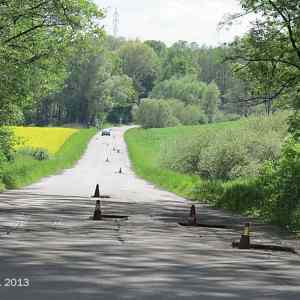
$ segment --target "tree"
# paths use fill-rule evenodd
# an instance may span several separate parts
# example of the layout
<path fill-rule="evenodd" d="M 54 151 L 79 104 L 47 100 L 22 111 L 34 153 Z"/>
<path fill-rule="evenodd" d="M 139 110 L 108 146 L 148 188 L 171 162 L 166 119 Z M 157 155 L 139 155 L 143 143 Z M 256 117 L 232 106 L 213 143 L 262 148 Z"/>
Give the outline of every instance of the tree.
<path fill-rule="evenodd" d="M 100 114 L 102 118 L 104 112 L 108 112 L 111 108 L 113 104 L 104 101 L 101 97 L 101 86 L 106 80 L 110 78 L 116 69 L 114 54 L 107 51 L 102 46 L 102 39 L 91 37 L 84 39 L 84 42 L 77 46 L 76 52 L 76 57 L 69 60 L 68 69 L 69 76 L 65 81 L 62 89 L 48 95 L 42 99 L 41 103 L 37 106 L 36 119 L 38 124 L 46 125 L 48 124 L 77 123 L 86 125 L 94 123 L 95 118 Z"/>
<path fill-rule="evenodd" d="M 218 106 L 220 103 L 220 92 L 217 85 L 213 82 L 209 84 L 204 92 L 202 105 L 205 112 L 208 118 L 209 123 L 212 123 L 218 110 Z"/>
<path fill-rule="evenodd" d="M 101 98 L 103 102 L 112 104 L 112 108 L 108 117 L 108 120 L 116 123 L 120 121 L 120 120 L 124 122 L 130 122 L 131 118 L 130 112 L 132 107 L 135 103 L 137 98 L 136 92 L 134 88 L 133 80 L 126 75 L 115 75 L 106 80 L 101 86 Z"/>
<path fill-rule="evenodd" d="M 195 76 L 191 75 L 179 78 L 174 77 L 168 80 L 157 83 L 150 94 L 151 98 L 164 99 L 177 99 L 182 101 L 187 104 L 196 104 L 200 105 L 200 102 L 203 95 L 203 92 L 206 86 L 204 83 L 198 81 Z"/>
<path fill-rule="evenodd" d="M 153 86 L 158 74 L 159 68 L 159 62 L 158 57 L 153 49 L 149 46 L 138 41 L 131 41 L 123 45 L 118 52 L 121 59 L 123 73 L 132 78 L 135 86 L 135 88 L 138 92 L 140 98 L 147 97 L 148 93 L 152 90 Z"/>
<path fill-rule="evenodd" d="M 73 45 L 83 36 L 90 34 L 97 35 L 101 33 L 96 21 L 103 16 L 102 11 L 97 8 L 97 6 L 88 0 L 77 1 L 59 0 L 51 0 L 47 1 L 35 0 L 10 0 L 12 1 L 0 1 L 1 16 L 0 23 L 0 109 L 5 111 L 10 104 L 14 104 L 22 107 L 30 102 L 36 102 L 38 97 L 45 96 L 49 91 L 57 89 L 66 75 L 65 68 L 65 59 L 71 55 Z M 1 120 L 3 124 L 6 120 Z"/>
<path fill-rule="evenodd" d="M 204 112 L 201 109 L 199 105 L 192 104 L 188 104 L 188 105 L 183 102 L 179 100 L 176 100 L 172 99 L 170 100 L 166 100 L 172 112 L 172 115 L 183 125 L 194 125 L 207 123 L 207 119 Z"/>
<path fill-rule="evenodd" d="M 172 47 L 168 48 L 167 55 L 163 63 L 162 68 L 162 72 L 160 78 L 162 80 L 166 80 L 171 78 L 175 76 L 180 77 L 190 75 L 194 75 L 198 76 L 201 70 L 195 66 L 194 59 L 194 51 L 190 47 L 188 43 L 184 41 L 179 41 L 173 44 Z"/>
<path fill-rule="evenodd" d="M 144 42 L 144 43 L 149 46 L 154 50 L 158 57 L 162 59 L 163 58 L 166 56 L 167 52 L 167 47 L 165 43 L 161 41 L 152 40 L 148 40 Z"/>
<path fill-rule="evenodd" d="M 273 101 L 279 98 L 288 104 L 295 112 L 295 116 L 292 128 L 295 132 L 300 125 L 297 120 L 300 107 L 300 48 L 299 39 L 300 25 L 299 21 L 300 7 L 298 2 L 293 0 L 239 0 L 242 6 L 244 11 L 241 15 L 231 16 L 230 22 L 235 19 L 247 14 L 256 14 L 257 18 L 256 22 L 252 26 L 250 32 L 241 39 L 235 41 L 232 45 L 233 53 L 227 57 L 238 62 L 238 64 L 235 69 L 236 73 L 248 74 L 250 80 L 255 78 L 255 84 L 252 91 L 252 96 L 240 100 L 251 103 L 255 105 L 261 103 L 269 104 Z"/>

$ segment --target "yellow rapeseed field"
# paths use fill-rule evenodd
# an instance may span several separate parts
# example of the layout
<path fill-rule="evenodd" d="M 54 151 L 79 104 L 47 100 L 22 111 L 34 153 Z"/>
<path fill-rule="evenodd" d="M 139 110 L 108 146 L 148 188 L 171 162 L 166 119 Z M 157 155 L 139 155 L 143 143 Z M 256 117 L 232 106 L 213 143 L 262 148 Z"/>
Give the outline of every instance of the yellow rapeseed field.
<path fill-rule="evenodd" d="M 53 127 L 49 128 L 33 127 L 12 127 L 15 134 L 21 141 L 21 145 L 18 145 L 18 148 L 26 147 L 37 148 L 44 148 L 48 150 L 50 154 L 55 154 L 69 137 L 73 134 L 78 131 L 78 129 L 64 128 L 57 128 Z"/>

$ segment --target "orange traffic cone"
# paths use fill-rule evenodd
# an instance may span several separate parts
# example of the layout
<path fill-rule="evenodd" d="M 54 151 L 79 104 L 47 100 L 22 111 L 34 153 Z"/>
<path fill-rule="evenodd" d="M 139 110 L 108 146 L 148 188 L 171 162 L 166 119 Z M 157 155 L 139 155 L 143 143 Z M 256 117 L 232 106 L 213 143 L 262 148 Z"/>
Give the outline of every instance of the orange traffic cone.
<path fill-rule="evenodd" d="M 102 219 L 101 206 L 100 200 L 97 200 L 96 203 L 95 212 L 94 210 L 93 220 L 100 220 Z"/>
<path fill-rule="evenodd" d="M 191 219 L 192 225 L 196 225 L 197 223 L 196 209 L 195 205 L 192 205 L 190 213 L 190 217 Z"/>
<path fill-rule="evenodd" d="M 97 184 L 96 187 L 95 192 L 93 198 L 100 198 L 100 193 L 99 184 Z"/>
<path fill-rule="evenodd" d="M 239 244 L 239 249 L 250 249 L 250 223 L 246 223 L 245 225 L 243 234 L 241 236 Z"/>

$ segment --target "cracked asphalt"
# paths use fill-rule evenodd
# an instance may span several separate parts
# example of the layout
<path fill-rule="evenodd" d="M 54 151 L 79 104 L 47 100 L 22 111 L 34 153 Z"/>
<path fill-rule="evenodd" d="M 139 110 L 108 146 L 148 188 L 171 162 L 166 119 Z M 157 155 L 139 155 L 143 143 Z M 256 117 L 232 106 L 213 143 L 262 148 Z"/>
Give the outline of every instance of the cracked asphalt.
<path fill-rule="evenodd" d="M 22 189 L 10 191 L 0 194 L 0 300 L 92 299 L 205 299 L 300 299 L 300 260 L 298 255 L 281 252 L 256 251 L 231 249 L 231 241 L 239 239 L 244 223 L 250 220 L 253 224 L 252 241 L 292 246 L 299 249 L 299 243 L 290 236 L 274 227 L 261 224 L 243 217 L 212 209 L 205 205 L 197 204 L 198 216 L 202 223 L 227 225 L 229 229 L 221 229 L 179 226 L 178 222 L 183 220 L 188 216 L 191 203 L 173 194 L 159 189 L 135 176 L 131 169 L 123 136 L 127 127 L 113 128 L 112 137 L 103 137 L 99 134 L 92 139 L 85 154 L 75 167 L 57 175 L 46 178 L 38 183 Z M 127 215 L 128 219 L 109 219 L 95 222 L 91 220 L 96 200 L 90 197 L 94 191 L 96 184 L 100 184 L 100 192 L 111 197 L 101 201 L 102 209 L 105 214 Z M 30 282 L 28 287 L 23 286 L 26 278 Z M 14 286 L 14 279 L 19 279 L 18 286 Z M 124 174 L 117 173 L 121 167 Z"/>

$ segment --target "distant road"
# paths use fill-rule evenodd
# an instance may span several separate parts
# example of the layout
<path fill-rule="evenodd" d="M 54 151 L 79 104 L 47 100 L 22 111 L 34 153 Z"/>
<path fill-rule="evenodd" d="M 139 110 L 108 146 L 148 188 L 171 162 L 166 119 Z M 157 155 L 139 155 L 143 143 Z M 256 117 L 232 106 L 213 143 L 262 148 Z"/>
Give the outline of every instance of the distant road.
<path fill-rule="evenodd" d="M 123 134 L 129 127 L 113 128 L 112 137 L 98 135 L 91 141 L 85 154 L 75 167 L 66 171 L 59 175 L 46 178 L 40 182 L 24 189 L 24 193 L 33 193 L 53 195 L 76 196 L 87 197 L 94 192 L 96 184 L 100 184 L 100 189 L 102 193 L 108 194 L 119 201 L 136 202 L 148 202 L 159 201 L 164 198 L 183 202 L 184 200 L 172 194 L 156 189 L 150 184 L 136 177 L 130 167 L 130 162 L 128 157 L 126 144 L 123 138 Z M 118 174 L 121 167 L 123 175 Z"/>
<path fill-rule="evenodd" d="M 91 141 L 85 154 L 75 167 L 58 175 L 52 176 L 26 188 L 0 194 L 0 256 L 1 260 L 0 277 L 0 300 L 86 300 L 137 299 L 142 300 L 153 299 L 204 299 L 260 299 L 300 299 L 300 256 L 284 253 L 276 253 L 231 249 L 231 240 L 239 238 L 245 218 L 210 209 L 203 205 L 198 205 L 197 209 L 202 222 L 229 225 L 230 230 L 181 227 L 177 222 L 189 215 L 190 203 L 174 194 L 161 190 L 135 176 L 131 169 L 126 147 L 123 137 L 126 127 L 112 129 L 112 137 L 103 137 L 99 134 Z M 130 216 L 128 220 L 108 220 L 96 222 L 88 219 L 93 214 L 95 199 L 88 198 L 93 193 L 97 182 L 100 186 L 100 192 L 111 197 L 102 201 L 102 209 L 105 214 L 118 214 Z M 294 244 L 272 233 L 272 228 L 265 226 L 254 226 L 253 239 L 266 242 Z M 17 282 L 18 287 L 13 286 Z"/>

